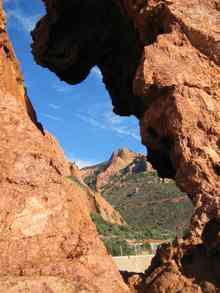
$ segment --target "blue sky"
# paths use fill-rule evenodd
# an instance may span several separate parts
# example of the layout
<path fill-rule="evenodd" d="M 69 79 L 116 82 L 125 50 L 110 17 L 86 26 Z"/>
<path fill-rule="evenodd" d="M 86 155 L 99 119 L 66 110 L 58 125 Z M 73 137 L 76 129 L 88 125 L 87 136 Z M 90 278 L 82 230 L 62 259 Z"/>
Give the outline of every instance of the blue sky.
<path fill-rule="evenodd" d="M 81 166 L 92 164 L 106 160 L 114 150 L 122 147 L 126 147 L 132 150 L 145 153 L 145 150 L 140 141 L 138 121 L 134 118 L 123 118 L 115 115 L 112 111 L 111 101 L 102 81 L 102 77 L 98 68 L 93 68 L 88 78 L 83 82 L 76 86 L 70 86 L 61 81 L 52 73 L 34 63 L 30 47 L 31 41 L 30 32 L 33 28 L 36 22 L 44 12 L 44 8 L 41 0 L 4 0 L 4 4 L 8 20 L 8 31 L 14 46 L 15 52 L 20 62 L 28 93 L 36 111 L 39 119 L 43 126 L 56 137 L 62 146 L 67 157 L 71 160 L 75 161 Z"/>

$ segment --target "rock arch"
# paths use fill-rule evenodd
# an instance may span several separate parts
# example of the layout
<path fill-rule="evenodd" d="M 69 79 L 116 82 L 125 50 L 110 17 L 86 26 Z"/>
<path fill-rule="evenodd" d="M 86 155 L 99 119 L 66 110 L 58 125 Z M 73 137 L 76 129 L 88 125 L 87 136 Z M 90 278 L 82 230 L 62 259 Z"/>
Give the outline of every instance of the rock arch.
<path fill-rule="evenodd" d="M 111 96 L 115 112 L 120 115 L 134 115 L 140 120 L 142 143 L 148 147 L 150 161 L 162 177 L 174 178 L 180 188 L 188 194 L 195 206 L 195 212 L 192 218 L 189 235 L 184 239 L 178 239 L 171 245 L 160 250 L 144 278 L 144 286 L 151 292 L 161 292 L 163 285 L 169 293 L 184 289 L 190 292 L 200 292 L 210 281 L 205 271 L 200 279 L 191 280 L 187 279 L 187 269 L 184 265 L 184 256 L 204 242 L 202 235 L 207 223 L 218 217 L 220 212 L 220 179 L 219 175 L 220 161 L 219 141 L 220 137 L 220 67 L 219 27 L 220 23 L 218 1 L 196 0 L 191 1 L 167 0 L 135 0 L 84 1 L 45 0 L 47 12 L 32 34 L 33 38 L 32 50 L 37 62 L 53 71 L 63 80 L 72 84 L 82 81 L 94 65 L 98 65 L 102 72 L 104 82 Z M 219 285 L 212 280 L 215 288 Z M 220 239 L 216 245 L 220 246 Z"/>

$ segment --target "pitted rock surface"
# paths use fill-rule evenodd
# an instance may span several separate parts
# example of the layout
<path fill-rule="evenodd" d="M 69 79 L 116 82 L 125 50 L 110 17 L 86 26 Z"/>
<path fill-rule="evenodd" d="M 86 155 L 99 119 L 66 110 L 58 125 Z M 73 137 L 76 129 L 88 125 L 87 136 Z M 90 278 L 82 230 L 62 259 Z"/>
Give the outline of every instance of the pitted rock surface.
<path fill-rule="evenodd" d="M 101 2 L 85 1 L 75 2 L 47 0 L 45 4 L 47 9 L 47 15 L 42 19 L 33 33 L 33 53 L 38 63 L 51 69 L 62 79 L 72 83 L 83 80 L 93 65 L 97 65 L 101 68 L 104 82 L 111 96 L 116 113 L 123 115 L 135 115 L 140 121 L 142 143 L 148 147 L 148 158 L 161 177 L 174 178 L 181 189 L 188 193 L 195 206 L 195 210 L 188 235 L 183 239 L 177 239 L 173 244 L 160 248 L 151 266 L 142 279 L 146 289 L 134 289 L 150 292 L 216 292 L 220 289 L 218 268 L 220 244 L 217 232 L 209 246 L 203 236 L 205 230 L 208 235 L 213 233 L 212 221 L 218 223 L 220 214 L 220 87 L 220 8 L 218 0 L 118 0 Z M 67 18 L 77 12 L 81 16 L 86 16 L 86 9 L 97 22 L 88 26 L 87 21 L 80 22 L 75 18 L 74 28 Z M 56 42 L 66 49 L 57 55 Z M 71 56 L 70 67 L 66 71 L 67 55 Z M 102 18 L 106 16 L 106 8 L 110 11 L 104 22 Z M 208 268 L 212 262 L 211 276 Z M 83 75 L 79 68 L 85 70 Z M 117 18 L 113 17 L 117 10 Z M 90 59 L 88 63 L 85 55 Z"/>
<path fill-rule="evenodd" d="M 38 122 L 34 111 L 25 92 L 19 67 L 5 29 L 5 22 L 1 1 L 0 28 L 0 122 L 0 197 L 0 292 L 4 293 L 31 292 L 104 292 L 116 293 L 129 292 L 112 260 L 98 236 L 96 229 L 90 218 L 90 204 L 86 193 L 81 189 L 77 189 L 71 181 L 67 178 L 70 174 L 69 164 L 65 158 L 63 152 L 54 138 L 44 130 Z"/>

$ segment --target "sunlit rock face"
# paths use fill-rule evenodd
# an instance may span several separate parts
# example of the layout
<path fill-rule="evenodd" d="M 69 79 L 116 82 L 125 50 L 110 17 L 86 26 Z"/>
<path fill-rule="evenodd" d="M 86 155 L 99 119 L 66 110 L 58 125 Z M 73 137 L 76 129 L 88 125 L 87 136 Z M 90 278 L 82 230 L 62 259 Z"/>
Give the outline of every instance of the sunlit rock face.
<path fill-rule="evenodd" d="M 182 190 L 188 193 L 195 206 L 195 211 L 188 234 L 185 239 L 178 239 L 174 244 L 160 249 L 151 266 L 140 283 L 140 288 L 148 292 L 215 292 L 220 286 L 218 265 L 220 250 L 219 225 L 215 231 L 215 237 L 208 246 L 203 235 L 206 228 L 206 235 L 212 234 L 212 221 L 219 221 L 220 211 L 220 81 L 220 4 L 218 0 L 158 0 L 72 1 L 45 1 L 47 14 L 38 24 L 33 34 L 33 53 L 38 63 L 51 69 L 62 79 L 70 83 L 75 83 L 83 80 L 93 65 L 98 65 L 102 70 L 104 82 L 110 93 L 116 113 L 123 115 L 128 114 L 135 114 L 140 120 L 142 143 L 148 147 L 148 158 L 161 177 L 175 178 Z M 213 263 L 211 274 L 208 266 Z"/>
<path fill-rule="evenodd" d="M 37 123 L 36 113 L 35 112 L 30 101 L 27 96 L 26 92 L 26 88 L 24 86 L 23 82 L 23 78 L 20 71 L 19 65 L 17 61 L 11 44 L 8 38 L 7 32 L 5 30 L 5 21 L 4 12 L 0 6 L 0 43 L 1 47 L 0 54 L 0 74 L 5 77 L 0 79 L 0 86 L 1 94 L 8 94 L 16 96 L 16 99 L 22 104 L 24 109 L 28 114 L 32 121 L 41 129 L 41 125 Z"/>
<path fill-rule="evenodd" d="M 109 292 L 116 293 L 128 292 L 128 288 L 123 282 L 114 263 L 100 240 L 95 227 L 90 218 L 90 205 L 86 192 L 76 186 L 66 177 L 70 175 L 70 169 L 63 152 L 54 138 L 43 130 L 42 126 L 38 122 L 33 108 L 26 95 L 18 63 L 15 56 L 5 28 L 5 21 L 1 1 L 0 4 L 0 122 L 0 233 L 0 293 L 13 292 L 66 292 L 70 293 L 87 292 Z"/>

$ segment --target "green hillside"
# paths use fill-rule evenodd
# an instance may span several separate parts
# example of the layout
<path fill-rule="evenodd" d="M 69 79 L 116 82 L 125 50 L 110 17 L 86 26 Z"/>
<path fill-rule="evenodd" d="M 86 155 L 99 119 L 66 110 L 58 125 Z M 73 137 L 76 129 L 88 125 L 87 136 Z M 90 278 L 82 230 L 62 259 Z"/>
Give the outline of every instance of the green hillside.
<path fill-rule="evenodd" d="M 160 231 L 162 238 L 177 234 L 176 233 L 177 229 L 179 233 L 183 233 L 189 223 L 193 209 L 192 205 L 187 196 L 178 189 L 174 181 L 169 180 L 163 183 L 158 177 L 156 172 L 143 172 L 135 174 L 130 174 L 122 171 L 119 175 L 115 175 L 109 180 L 108 184 L 103 187 L 102 194 L 115 209 L 119 211 L 122 216 L 129 225 L 150 229 L 153 235 L 154 234 Z"/>
<path fill-rule="evenodd" d="M 110 159 L 104 163 L 100 165 L 89 167 L 84 170 L 84 182 L 88 184 L 92 189 L 99 189 L 103 196 L 121 215 L 128 224 L 128 235 L 123 235 L 125 231 L 118 231 L 121 238 L 131 239 L 132 235 L 135 239 L 135 231 L 141 234 L 142 238 L 149 238 L 168 239 L 173 238 L 177 234 L 181 236 L 187 229 L 193 212 L 193 206 L 187 195 L 180 191 L 173 180 L 167 179 L 163 180 L 158 177 L 157 173 L 152 167 L 144 155 L 138 154 L 126 149 L 122 149 L 113 153 Z M 116 227 L 105 227 L 107 232 L 99 231 L 101 235 L 110 237 L 112 235 L 115 237 L 119 235 L 115 235 Z M 99 220 L 95 222 L 103 228 L 105 226 L 101 225 Z"/>

